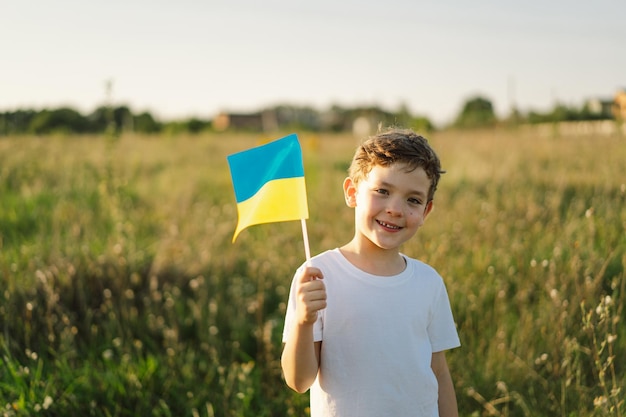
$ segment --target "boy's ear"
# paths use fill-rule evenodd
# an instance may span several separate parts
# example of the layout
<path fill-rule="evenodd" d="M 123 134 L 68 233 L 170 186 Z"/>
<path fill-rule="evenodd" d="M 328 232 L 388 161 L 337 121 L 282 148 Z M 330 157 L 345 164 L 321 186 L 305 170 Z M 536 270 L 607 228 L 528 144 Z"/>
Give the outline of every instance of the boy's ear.
<path fill-rule="evenodd" d="M 424 220 L 432 210 L 433 206 L 433 200 L 429 200 L 427 204 L 424 211 Z"/>
<path fill-rule="evenodd" d="M 356 185 L 353 180 L 348 176 L 344 181 L 343 185 L 344 195 L 347 206 L 352 208 L 356 207 Z"/>

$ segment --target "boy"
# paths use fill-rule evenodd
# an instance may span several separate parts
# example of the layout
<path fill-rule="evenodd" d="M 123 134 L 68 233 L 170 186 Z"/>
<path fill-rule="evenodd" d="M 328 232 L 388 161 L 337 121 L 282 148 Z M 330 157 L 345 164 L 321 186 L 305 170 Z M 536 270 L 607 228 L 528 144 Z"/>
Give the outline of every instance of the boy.
<path fill-rule="evenodd" d="M 393 416 L 458 417 L 456 398 L 444 351 L 460 345 L 443 280 L 434 269 L 401 253 L 400 246 L 414 235 L 432 210 L 433 198 L 442 171 L 438 157 L 424 138 L 408 130 L 391 130 L 376 135 L 358 147 L 343 185 L 346 204 L 355 210 L 355 231 L 353 239 L 342 247 L 324 252 L 299 268 L 292 283 L 283 337 L 284 349 L 281 362 L 287 385 L 301 393 L 311 388 L 311 413 L 312 417 L 329 416 Z"/>

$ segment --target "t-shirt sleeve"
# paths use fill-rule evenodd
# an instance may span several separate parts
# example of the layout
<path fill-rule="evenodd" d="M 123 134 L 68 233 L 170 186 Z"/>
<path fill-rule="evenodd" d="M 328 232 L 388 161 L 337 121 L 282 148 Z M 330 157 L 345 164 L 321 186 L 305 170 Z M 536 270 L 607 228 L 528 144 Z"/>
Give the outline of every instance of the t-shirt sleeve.
<path fill-rule="evenodd" d="M 293 277 L 290 289 L 285 318 L 282 340 L 285 343 L 291 330 L 295 318 L 296 308 L 297 282 L 296 278 L 300 270 L 299 268 Z M 315 342 L 321 341 L 323 336 L 323 323 L 322 314 L 318 312 L 318 317 L 313 328 L 313 336 Z"/>
<path fill-rule="evenodd" d="M 454 348 L 459 347 L 460 343 L 450 304 L 448 295 L 443 280 L 433 301 L 432 314 L 428 328 L 428 332 L 431 343 L 432 351 L 437 352 Z"/>

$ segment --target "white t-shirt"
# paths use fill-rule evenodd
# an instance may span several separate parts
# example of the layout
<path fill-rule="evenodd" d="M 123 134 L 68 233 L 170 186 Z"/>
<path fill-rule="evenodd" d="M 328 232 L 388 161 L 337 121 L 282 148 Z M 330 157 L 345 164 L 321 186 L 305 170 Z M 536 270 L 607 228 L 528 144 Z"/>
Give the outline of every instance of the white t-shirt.
<path fill-rule="evenodd" d="M 311 417 L 329 416 L 393 417 L 412 416 L 438 417 L 438 389 L 437 380 L 431 368 L 432 353 L 458 347 L 460 344 L 443 279 L 433 268 L 419 261 L 406 257 L 407 268 L 396 276 L 378 276 L 366 273 L 349 262 L 337 248 L 314 257 L 311 262 L 322 271 L 327 292 L 327 308 L 321 311 L 314 326 L 314 341 L 322 341 L 319 373 L 311 389 Z M 287 341 L 295 313 L 296 281 L 294 277 L 289 298 L 282 341 Z"/>

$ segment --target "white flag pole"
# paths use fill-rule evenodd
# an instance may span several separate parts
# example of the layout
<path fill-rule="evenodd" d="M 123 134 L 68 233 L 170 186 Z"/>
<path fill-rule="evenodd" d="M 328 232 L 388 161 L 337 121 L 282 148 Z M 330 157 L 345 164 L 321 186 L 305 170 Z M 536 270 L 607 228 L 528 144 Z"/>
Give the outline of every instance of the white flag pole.
<path fill-rule="evenodd" d="M 305 219 L 301 219 L 302 230 L 304 243 L 306 260 L 308 265 L 310 266 L 311 253 L 310 252 L 309 242 L 307 228 Z"/>

